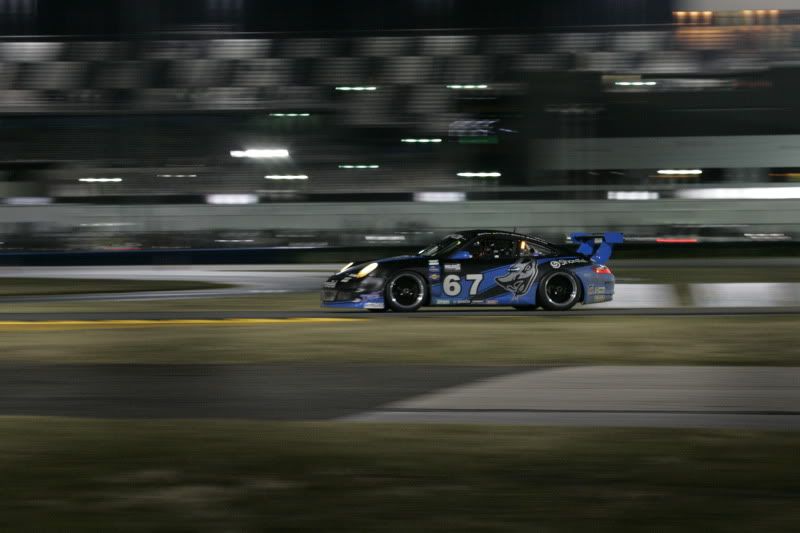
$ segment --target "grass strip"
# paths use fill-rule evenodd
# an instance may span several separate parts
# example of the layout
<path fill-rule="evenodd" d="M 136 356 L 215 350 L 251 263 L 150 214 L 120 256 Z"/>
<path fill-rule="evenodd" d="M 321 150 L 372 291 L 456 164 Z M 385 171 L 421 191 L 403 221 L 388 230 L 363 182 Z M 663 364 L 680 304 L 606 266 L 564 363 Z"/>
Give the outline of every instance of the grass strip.
<path fill-rule="evenodd" d="M 205 324 L 149 327 L 88 326 L 26 331 L 4 329 L 0 361 L 51 362 L 171 363 L 324 362 L 363 362 L 500 365 L 505 364 L 706 364 L 794 366 L 800 364 L 797 319 L 793 316 L 668 317 L 602 316 L 550 316 L 543 312 L 516 316 L 412 317 L 370 317 L 349 321 L 310 321 L 213 327 Z"/>
<path fill-rule="evenodd" d="M 17 532 L 34 531 L 277 531 L 318 532 L 383 531 L 482 532 L 579 531 L 618 532 L 754 531 L 793 532 L 800 529 L 800 509 L 797 505 L 800 465 L 796 460 L 800 433 L 693 430 L 663 430 L 390 425 L 366 425 L 335 423 L 268 423 L 217 421 L 116 421 L 49 418 L 0 418 L 0 530 Z"/>
<path fill-rule="evenodd" d="M 174 280 L 124 280 L 102 279 L 66 279 L 44 278 L 10 278 L 0 277 L 0 297 L 46 295 L 60 295 L 94 293 L 103 293 L 186 290 L 214 289 L 230 287 L 230 285 L 204 282 Z"/>

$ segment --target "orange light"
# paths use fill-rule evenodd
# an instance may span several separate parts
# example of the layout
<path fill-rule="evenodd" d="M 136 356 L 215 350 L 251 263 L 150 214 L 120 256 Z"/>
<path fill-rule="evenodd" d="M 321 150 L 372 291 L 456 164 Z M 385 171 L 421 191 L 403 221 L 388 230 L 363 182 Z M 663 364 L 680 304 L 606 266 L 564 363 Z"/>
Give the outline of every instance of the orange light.
<path fill-rule="evenodd" d="M 752 15 L 752 11 L 750 10 L 744 10 L 743 13 L 746 16 L 750 16 Z"/>
<path fill-rule="evenodd" d="M 698 243 L 698 239 L 694 238 L 656 238 L 656 243 L 675 244 L 691 244 Z"/>
<path fill-rule="evenodd" d="M 759 16 L 763 16 L 765 14 L 765 10 L 757 10 L 756 13 Z"/>
<path fill-rule="evenodd" d="M 781 12 L 778 10 L 776 10 L 774 9 L 769 11 L 770 15 L 776 16 L 777 15 Z"/>
<path fill-rule="evenodd" d="M 704 11 L 703 14 L 704 16 L 709 17 L 713 15 L 712 11 Z"/>
<path fill-rule="evenodd" d="M 675 11 L 674 15 L 679 18 L 682 18 L 686 16 L 686 12 L 680 11 L 676 12 Z"/>

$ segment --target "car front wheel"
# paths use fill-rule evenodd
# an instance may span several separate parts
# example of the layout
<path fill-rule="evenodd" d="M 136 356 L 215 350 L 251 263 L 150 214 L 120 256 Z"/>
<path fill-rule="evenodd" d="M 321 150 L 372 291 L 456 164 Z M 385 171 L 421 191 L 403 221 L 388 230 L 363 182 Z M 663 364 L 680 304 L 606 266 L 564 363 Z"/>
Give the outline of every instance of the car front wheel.
<path fill-rule="evenodd" d="M 422 276 L 414 272 L 408 271 L 404 271 L 393 275 L 386 283 L 385 292 L 385 299 L 388 307 L 397 312 L 410 312 L 415 311 L 423 305 L 427 297 L 427 285 Z"/>

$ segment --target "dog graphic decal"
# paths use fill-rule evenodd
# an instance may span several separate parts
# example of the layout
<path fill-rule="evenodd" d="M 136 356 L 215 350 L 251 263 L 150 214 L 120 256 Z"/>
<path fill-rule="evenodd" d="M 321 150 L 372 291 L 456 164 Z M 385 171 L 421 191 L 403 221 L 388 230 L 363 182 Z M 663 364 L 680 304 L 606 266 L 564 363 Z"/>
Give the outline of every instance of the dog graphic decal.
<path fill-rule="evenodd" d="M 512 293 L 515 298 L 519 297 L 527 293 L 536 277 L 538 269 L 535 258 L 531 257 L 522 257 L 511 266 L 505 275 L 496 278 L 496 283 L 505 290 Z"/>

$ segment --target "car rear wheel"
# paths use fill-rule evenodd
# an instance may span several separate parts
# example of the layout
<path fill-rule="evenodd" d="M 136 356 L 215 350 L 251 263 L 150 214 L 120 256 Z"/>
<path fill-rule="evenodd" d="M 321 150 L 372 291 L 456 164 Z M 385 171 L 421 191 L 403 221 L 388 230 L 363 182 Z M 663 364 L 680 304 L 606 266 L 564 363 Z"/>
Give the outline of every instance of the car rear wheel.
<path fill-rule="evenodd" d="M 581 298 L 581 287 L 580 283 L 573 273 L 565 271 L 558 271 L 550 274 L 545 277 L 540 284 L 538 290 L 538 301 L 543 308 L 547 310 L 560 311 L 570 310 Z"/>
<path fill-rule="evenodd" d="M 408 271 L 404 271 L 396 274 L 389 278 L 385 288 L 385 299 L 387 304 L 393 311 L 404 312 L 410 312 L 415 311 L 421 307 L 425 302 L 427 297 L 427 285 L 422 276 L 414 272 Z"/>

